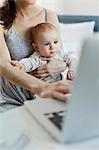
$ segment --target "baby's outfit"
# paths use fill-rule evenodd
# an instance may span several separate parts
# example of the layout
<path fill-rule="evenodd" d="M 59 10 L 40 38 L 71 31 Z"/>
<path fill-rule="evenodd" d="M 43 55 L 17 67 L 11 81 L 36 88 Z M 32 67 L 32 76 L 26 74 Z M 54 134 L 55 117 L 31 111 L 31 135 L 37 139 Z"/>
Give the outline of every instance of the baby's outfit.
<path fill-rule="evenodd" d="M 68 69 L 68 66 L 71 66 L 71 70 L 73 67 L 74 66 L 70 65 L 72 63 L 72 59 L 73 58 L 69 57 L 68 53 L 67 55 L 65 54 L 64 56 L 64 52 L 65 51 L 61 50 L 55 55 L 54 59 L 55 58 L 60 60 L 64 60 L 66 63 L 66 68 L 65 75 L 64 77 L 64 73 L 60 73 L 56 75 L 49 76 L 41 78 L 40 79 L 49 83 L 50 83 L 62 80 L 62 79 L 66 79 L 66 75 L 68 71 L 69 67 Z M 24 65 L 24 68 L 25 72 L 30 72 L 34 70 L 42 65 L 44 65 L 48 62 L 43 60 L 42 59 L 39 53 L 40 52 L 35 51 L 30 57 L 26 58 L 20 60 L 20 63 Z"/>
<path fill-rule="evenodd" d="M 26 72 L 30 72 L 34 70 L 42 65 L 44 65 L 48 62 L 43 60 L 42 59 L 40 55 L 36 50 L 30 57 L 26 58 L 20 60 L 19 62 L 24 65 L 24 71 Z M 45 77 L 40 78 L 40 79 L 49 83 L 50 83 L 61 80 L 62 78 L 61 74 L 59 73 L 60 74 Z M 63 59 L 58 55 L 60 54 L 56 54 L 56 56 L 54 58 L 61 60 Z"/>
<path fill-rule="evenodd" d="M 26 72 L 30 72 L 34 70 L 39 67 L 39 66 L 44 65 L 48 62 L 46 61 L 41 60 L 41 57 L 37 51 L 36 51 L 31 55 L 29 56 L 31 57 L 21 59 L 20 62 L 20 63 L 24 65 L 24 71 Z"/>

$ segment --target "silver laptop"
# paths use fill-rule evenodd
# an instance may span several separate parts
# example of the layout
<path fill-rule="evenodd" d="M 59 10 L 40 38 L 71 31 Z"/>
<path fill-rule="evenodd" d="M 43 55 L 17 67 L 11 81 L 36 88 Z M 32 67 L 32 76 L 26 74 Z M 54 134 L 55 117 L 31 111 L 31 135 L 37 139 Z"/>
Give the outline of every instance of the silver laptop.
<path fill-rule="evenodd" d="M 43 99 L 39 97 L 32 101 L 28 101 L 24 103 L 27 109 L 32 115 L 41 125 L 53 137 L 57 140 L 59 141 L 68 143 L 73 142 L 77 142 L 83 140 L 85 140 L 91 138 L 95 138 L 99 136 L 99 35 L 95 35 L 94 37 L 87 39 L 84 43 L 81 56 L 79 65 L 78 66 L 76 78 L 74 83 L 72 92 L 69 100 L 68 103 L 63 102 L 51 99 Z"/>

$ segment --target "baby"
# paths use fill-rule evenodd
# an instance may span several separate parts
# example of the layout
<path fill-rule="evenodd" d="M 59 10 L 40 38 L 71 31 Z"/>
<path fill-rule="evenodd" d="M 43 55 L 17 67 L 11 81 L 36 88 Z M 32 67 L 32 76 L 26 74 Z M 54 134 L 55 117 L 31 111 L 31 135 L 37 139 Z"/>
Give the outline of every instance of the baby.
<path fill-rule="evenodd" d="M 59 37 L 57 31 L 57 30 L 52 24 L 48 23 L 42 23 L 37 25 L 31 29 L 32 37 L 32 41 L 33 53 L 30 57 L 22 59 L 18 62 L 15 63 L 15 66 L 19 67 L 25 71 L 26 72 L 30 72 L 34 70 L 40 66 L 45 64 L 49 62 L 42 59 L 45 58 L 55 58 L 60 60 L 64 60 L 66 63 L 66 69 L 68 69 L 68 71 L 66 77 L 67 79 L 72 80 L 73 78 L 73 74 L 71 62 L 71 59 L 66 55 L 63 56 L 62 52 L 64 51 L 60 50 Z M 41 79 L 47 82 L 53 82 L 61 80 L 62 78 L 61 74 L 59 72 L 59 74 L 52 76 L 50 76 L 42 78 Z"/>

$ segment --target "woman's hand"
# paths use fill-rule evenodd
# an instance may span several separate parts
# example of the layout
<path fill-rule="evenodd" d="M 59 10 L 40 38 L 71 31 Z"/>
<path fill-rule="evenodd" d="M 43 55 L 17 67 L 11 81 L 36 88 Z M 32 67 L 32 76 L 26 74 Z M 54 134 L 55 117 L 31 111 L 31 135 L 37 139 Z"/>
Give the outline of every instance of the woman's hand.
<path fill-rule="evenodd" d="M 14 66 L 19 69 L 24 70 L 24 65 L 19 62 L 20 61 L 15 60 L 11 60 L 11 65 Z"/>
<path fill-rule="evenodd" d="M 40 94 L 41 97 L 46 98 L 52 98 L 64 101 L 67 101 L 69 97 L 70 94 L 69 94 L 71 90 L 72 84 L 72 82 L 67 80 L 63 80 L 65 81 L 60 81 L 46 85 L 45 89 L 44 87 Z"/>
<path fill-rule="evenodd" d="M 48 76 L 52 76 L 60 73 L 66 69 L 66 65 L 65 62 L 57 59 L 53 59 L 51 60 L 46 64 L 42 66 L 41 66 L 34 71 L 31 72 L 31 76 L 32 75 L 39 78 Z"/>

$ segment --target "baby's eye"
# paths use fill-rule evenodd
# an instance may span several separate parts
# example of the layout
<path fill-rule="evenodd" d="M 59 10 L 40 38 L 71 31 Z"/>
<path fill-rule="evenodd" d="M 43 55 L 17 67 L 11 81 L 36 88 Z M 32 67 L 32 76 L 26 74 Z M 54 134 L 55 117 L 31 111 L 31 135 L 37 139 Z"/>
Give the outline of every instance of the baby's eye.
<path fill-rule="evenodd" d="M 47 46 L 50 44 L 48 43 L 43 44 Z"/>
<path fill-rule="evenodd" d="M 58 42 L 59 41 L 54 41 L 54 44 L 57 44 Z"/>

